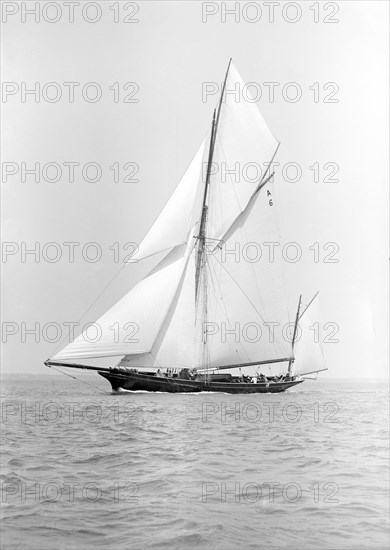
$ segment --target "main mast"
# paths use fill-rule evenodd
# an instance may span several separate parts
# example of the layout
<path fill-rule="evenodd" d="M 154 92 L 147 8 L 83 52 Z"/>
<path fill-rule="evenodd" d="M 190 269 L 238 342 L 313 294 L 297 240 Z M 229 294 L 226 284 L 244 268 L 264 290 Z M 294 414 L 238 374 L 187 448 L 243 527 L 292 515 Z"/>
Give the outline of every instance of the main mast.
<path fill-rule="evenodd" d="M 202 282 L 202 342 L 203 346 L 202 351 L 202 364 L 206 369 L 208 375 L 208 366 L 209 362 L 207 344 L 207 329 L 208 307 L 207 288 L 206 245 L 206 231 L 208 211 L 208 206 L 207 201 L 210 182 L 211 170 L 221 109 L 222 103 L 231 62 L 230 58 L 223 84 L 220 98 L 217 110 L 214 108 L 212 123 L 208 158 L 201 217 L 199 225 L 199 232 L 197 236 L 198 244 L 195 279 L 195 297 L 196 303 L 198 306 L 200 289 L 200 282 Z"/>
<path fill-rule="evenodd" d="M 211 172 L 211 168 L 213 160 L 216 139 L 222 103 L 226 85 L 226 83 L 232 59 L 230 58 L 225 77 L 217 110 L 214 108 L 211 130 L 207 167 L 204 191 L 202 211 L 199 227 L 199 233 L 196 238 L 198 239 L 198 249 L 196 267 L 196 273 L 195 277 L 196 283 L 196 301 L 198 300 L 199 288 L 199 282 L 202 268 L 204 267 L 205 255 L 205 249 L 207 216 L 208 210 L 207 201 Z"/>
<path fill-rule="evenodd" d="M 199 285 L 205 250 L 206 231 L 207 213 L 208 212 L 207 199 L 210 178 L 210 174 L 214 150 L 214 140 L 216 125 L 216 110 L 214 109 L 211 131 L 209 151 L 205 184 L 201 217 L 199 225 L 199 233 L 196 238 L 198 239 L 198 246 L 195 278 L 196 294 L 196 302 L 198 301 Z"/>

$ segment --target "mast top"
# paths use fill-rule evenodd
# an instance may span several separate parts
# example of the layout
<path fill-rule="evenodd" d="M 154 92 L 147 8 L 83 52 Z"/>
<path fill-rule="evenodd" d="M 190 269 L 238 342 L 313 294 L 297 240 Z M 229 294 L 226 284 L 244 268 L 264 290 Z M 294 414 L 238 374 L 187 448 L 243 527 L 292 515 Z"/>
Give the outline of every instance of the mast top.
<path fill-rule="evenodd" d="M 222 88 L 220 99 L 219 101 L 218 110 L 216 122 L 216 128 L 218 125 L 221 107 L 223 101 L 224 91 L 225 93 L 226 84 L 230 68 L 232 60 L 230 57 L 226 72 L 224 82 Z"/>

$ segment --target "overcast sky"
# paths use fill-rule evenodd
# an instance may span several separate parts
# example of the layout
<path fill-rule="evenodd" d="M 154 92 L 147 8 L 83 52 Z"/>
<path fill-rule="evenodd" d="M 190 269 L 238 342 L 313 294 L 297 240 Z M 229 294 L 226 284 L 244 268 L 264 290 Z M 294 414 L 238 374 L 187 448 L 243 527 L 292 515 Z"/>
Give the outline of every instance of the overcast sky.
<path fill-rule="evenodd" d="M 271 23 L 268 9 L 261 1 L 262 15 L 241 3 L 239 12 L 223 21 L 222 5 L 213 2 L 156 2 L 128 3 L 101 2 L 101 18 L 95 23 L 83 19 L 80 7 L 75 7 L 73 24 L 64 5 L 57 14 L 40 2 L 40 22 L 22 11 L 21 4 L 6 2 L 8 15 L 3 13 L 3 77 L 9 95 L 3 96 L 2 195 L 3 239 L 12 253 L 3 258 L 2 312 L 3 336 L 2 372 L 46 373 L 43 363 L 59 346 L 44 340 L 44 325 L 58 322 L 66 336 L 65 321 L 78 321 L 123 264 L 125 242 L 139 242 L 171 194 L 207 132 L 217 95 L 202 102 L 202 82 L 221 82 L 230 56 L 245 82 L 255 82 L 263 94 L 257 103 L 274 135 L 280 140 L 276 186 L 283 242 L 295 241 L 302 249 L 302 260 L 286 264 L 290 301 L 295 304 L 301 291 L 306 301 L 320 289 L 321 324 L 337 323 L 339 343 L 324 343 L 328 377 L 387 376 L 388 292 L 387 286 L 388 122 L 388 2 L 330 2 L 326 12 L 323 3 L 300 2 L 300 21 L 294 7 L 282 12 L 283 2 L 277 6 Z M 92 321 L 139 279 L 147 267 L 130 265 L 121 271 L 115 282 L 92 308 L 83 321 Z M 36 243 L 58 242 L 64 256 L 56 263 L 48 262 L 41 252 L 38 263 L 31 254 L 23 261 L 22 242 L 30 249 Z M 81 247 L 96 241 L 102 249 L 102 259 L 94 264 L 82 258 Z M 103 97 L 95 102 L 84 100 L 81 90 L 87 82 L 97 82 Z M 48 182 L 42 167 L 51 162 L 60 164 L 64 172 L 59 182 Z M 120 179 L 131 173 L 132 162 L 138 164 L 137 182 L 114 182 L 114 163 L 121 165 Z M 294 161 L 303 169 L 300 181 L 291 182 L 293 171 L 283 178 L 282 167 Z M 101 180 L 93 184 L 93 166 L 85 179 L 80 168 L 90 161 L 101 165 Z M 29 174 L 22 182 L 22 164 L 40 163 L 39 183 Z M 69 262 L 66 242 L 78 242 L 73 263 Z M 39 96 L 23 95 L 23 86 L 30 88 L 40 82 Z M 294 103 L 282 95 L 301 89 L 302 98 Z M 66 163 L 76 162 L 74 183 L 69 181 Z M 22 335 L 24 327 L 31 329 L 38 322 L 39 336 Z M 68 101 L 69 82 L 81 83 L 74 87 L 74 102 Z M 268 82 L 276 82 L 274 102 L 270 101 Z M 113 244 L 119 243 L 121 262 L 115 262 Z M 83 15 L 91 20 L 97 13 L 92 5 Z M 313 243 L 319 243 L 319 262 L 314 261 Z M 60 89 L 63 97 L 57 102 L 49 102 Z M 332 251 L 337 263 L 323 262 Z M 93 98 L 96 87 L 83 90 Z M 318 182 L 314 181 L 316 166 L 320 167 Z M 123 102 L 126 96 L 139 102 Z M 123 23 L 125 17 L 139 22 Z M 53 87 L 43 87 L 50 82 L 59 83 Z M 338 22 L 324 23 L 324 17 Z M 17 173 L 4 176 L 4 170 Z"/>

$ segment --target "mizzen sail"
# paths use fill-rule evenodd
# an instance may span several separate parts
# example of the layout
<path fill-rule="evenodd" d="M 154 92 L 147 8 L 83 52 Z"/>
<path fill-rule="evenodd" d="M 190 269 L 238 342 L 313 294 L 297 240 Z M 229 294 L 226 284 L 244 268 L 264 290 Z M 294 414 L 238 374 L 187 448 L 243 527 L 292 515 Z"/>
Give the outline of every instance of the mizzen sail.
<path fill-rule="evenodd" d="M 321 342 L 318 331 L 318 299 L 317 296 L 308 309 L 299 319 L 298 328 L 298 338 L 295 347 L 295 353 L 294 374 L 298 375 L 323 370 L 325 370 L 325 362 Z"/>

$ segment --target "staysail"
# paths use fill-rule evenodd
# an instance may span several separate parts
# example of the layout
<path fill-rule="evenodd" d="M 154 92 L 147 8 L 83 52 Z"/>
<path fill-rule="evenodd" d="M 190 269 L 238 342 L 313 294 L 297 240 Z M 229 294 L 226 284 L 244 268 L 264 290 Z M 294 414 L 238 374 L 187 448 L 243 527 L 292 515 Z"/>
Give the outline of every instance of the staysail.
<path fill-rule="evenodd" d="M 79 358 L 86 358 L 118 356 L 130 354 L 140 354 L 150 352 L 160 329 L 170 308 L 188 261 L 188 244 L 183 244 L 175 248 L 143 279 L 129 292 L 102 316 L 96 321 L 95 326 L 84 332 L 52 358 L 57 361 Z"/>
<path fill-rule="evenodd" d="M 189 250 L 188 259 L 178 287 L 170 307 L 149 353 L 130 355 L 126 355 L 118 366 L 135 367 L 152 367 L 194 368 L 194 346 L 195 290 L 195 262 L 194 251 L 195 241 L 192 239 L 192 250 Z"/>

